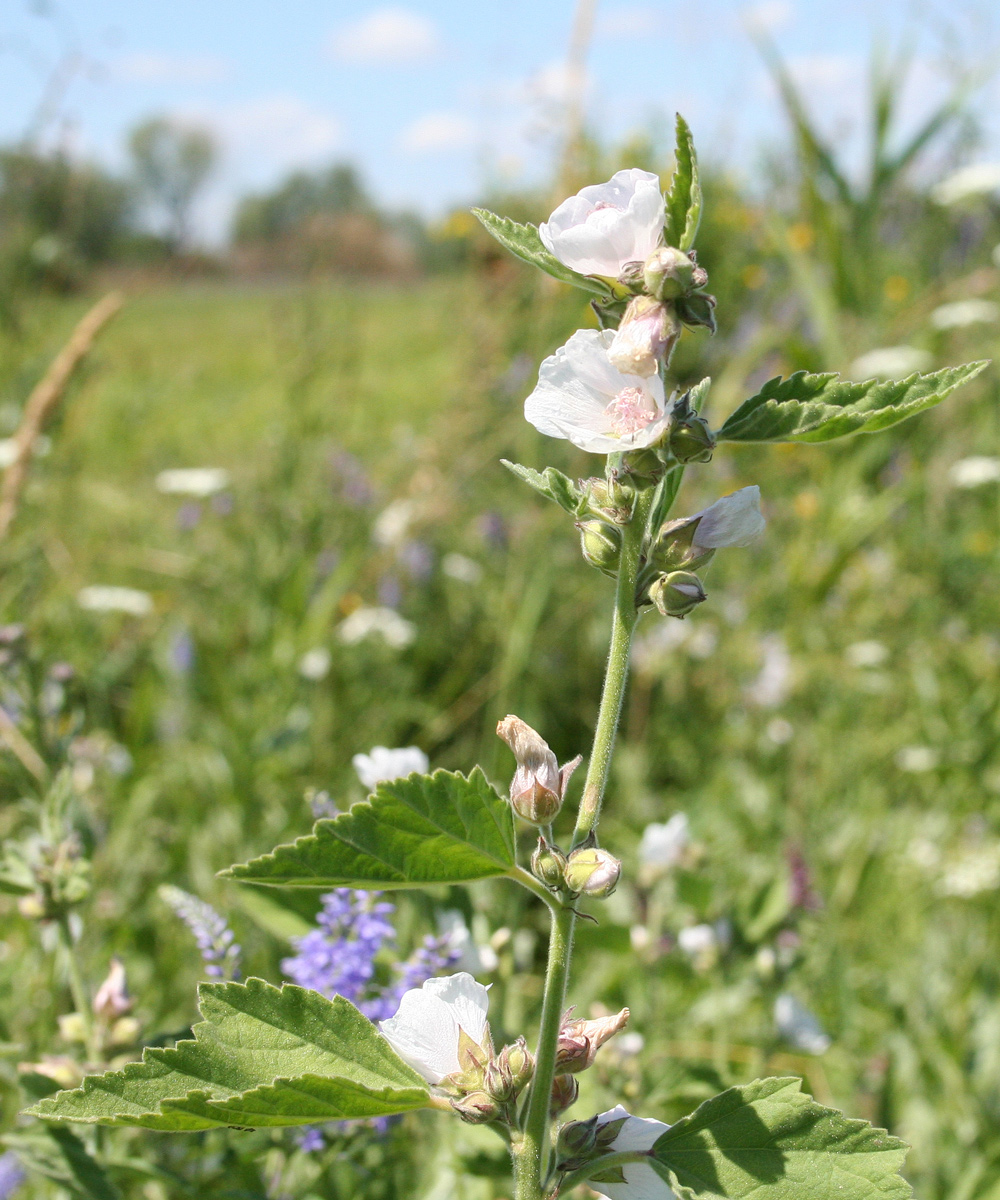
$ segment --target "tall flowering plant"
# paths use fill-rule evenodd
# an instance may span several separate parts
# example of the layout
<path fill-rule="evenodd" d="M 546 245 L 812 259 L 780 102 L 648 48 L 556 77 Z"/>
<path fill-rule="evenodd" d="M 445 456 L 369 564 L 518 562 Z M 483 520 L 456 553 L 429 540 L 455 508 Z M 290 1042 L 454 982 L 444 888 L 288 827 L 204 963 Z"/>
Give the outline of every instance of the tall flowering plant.
<path fill-rule="evenodd" d="M 432 978 L 403 992 L 392 1013 L 382 1014 L 344 987 L 274 986 L 260 979 L 206 983 L 200 988 L 203 1022 L 173 1048 L 147 1047 L 142 1063 L 84 1079 L 81 1086 L 44 1099 L 30 1111 L 45 1119 L 187 1131 L 222 1126 L 290 1126 L 433 1110 L 493 1129 L 510 1149 L 516 1200 L 548 1200 L 584 1183 L 612 1200 L 827 1197 L 889 1200 L 910 1194 L 900 1174 L 904 1143 L 803 1095 L 798 1079 L 765 1079 L 724 1091 L 672 1126 L 621 1108 L 565 1120 L 578 1095 L 578 1077 L 629 1020 L 628 1009 L 596 1020 L 576 1019 L 567 1007 L 575 929 L 581 914 L 613 893 L 624 867 L 598 835 L 635 626 L 647 613 L 680 620 L 708 598 L 702 577 L 716 551 L 753 542 L 765 529 L 757 486 L 744 488 L 687 517 L 670 515 L 685 469 L 709 463 L 720 443 L 811 442 L 884 429 L 937 403 L 984 368 L 976 363 L 894 381 L 851 382 L 803 372 L 770 380 L 714 430 L 702 414 L 710 379 L 680 394 L 671 386 L 670 357 L 685 328 L 715 329 L 715 302 L 694 250 L 702 203 L 695 153 L 687 124 L 679 117 L 676 168 L 666 193 L 654 175 L 633 168 L 566 200 L 539 229 L 478 210 L 481 222 L 513 254 L 542 271 L 591 294 L 597 327 L 578 331 L 542 365 L 524 415 L 542 434 L 568 440 L 600 460 L 593 477 L 575 482 L 559 472 L 506 463 L 507 468 L 574 518 L 585 559 L 615 581 L 609 653 L 598 717 L 572 836 L 558 841 L 552 832 L 579 758 L 561 766 L 542 736 L 513 714 L 497 726 L 517 762 L 508 795 L 501 795 L 477 766 L 468 774 L 419 770 L 397 779 L 376 771 L 368 800 L 317 821 L 310 835 L 224 873 L 247 884 L 327 889 L 338 920 L 361 905 L 368 935 L 382 936 L 379 904 L 361 893 L 504 878 L 530 892 L 551 917 L 547 967 L 539 1027 L 498 1046 L 490 1029 L 488 989 L 467 972 Z M 519 855 L 518 826 L 531 829 L 531 857 Z"/>

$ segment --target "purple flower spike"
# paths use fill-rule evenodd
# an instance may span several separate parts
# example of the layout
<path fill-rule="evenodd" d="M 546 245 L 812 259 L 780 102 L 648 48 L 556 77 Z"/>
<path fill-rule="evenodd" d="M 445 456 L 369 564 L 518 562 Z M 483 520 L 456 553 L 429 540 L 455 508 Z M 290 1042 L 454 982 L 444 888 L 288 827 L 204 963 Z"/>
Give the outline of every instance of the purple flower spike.
<path fill-rule="evenodd" d="M 206 975 L 211 979 L 235 980 L 239 978 L 241 947 L 235 943 L 233 932 L 229 928 L 225 919 L 208 904 L 197 897 L 171 885 L 165 885 L 159 889 L 160 896 L 186 924 L 194 936 L 204 962 Z"/>

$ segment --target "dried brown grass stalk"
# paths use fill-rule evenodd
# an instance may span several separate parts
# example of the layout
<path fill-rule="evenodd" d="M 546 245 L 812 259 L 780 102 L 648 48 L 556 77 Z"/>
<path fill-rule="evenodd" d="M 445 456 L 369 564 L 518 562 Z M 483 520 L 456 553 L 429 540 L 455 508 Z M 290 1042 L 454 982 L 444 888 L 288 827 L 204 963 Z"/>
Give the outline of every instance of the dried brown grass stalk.
<path fill-rule="evenodd" d="M 0 539 L 5 537 L 16 515 L 34 447 L 48 419 L 64 392 L 76 368 L 89 351 L 99 331 L 117 313 L 125 299 L 120 292 L 111 292 L 88 311 L 75 328 L 71 336 L 30 395 L 14 439 L 16 454 L 4 476 L 0 494 Z"/>

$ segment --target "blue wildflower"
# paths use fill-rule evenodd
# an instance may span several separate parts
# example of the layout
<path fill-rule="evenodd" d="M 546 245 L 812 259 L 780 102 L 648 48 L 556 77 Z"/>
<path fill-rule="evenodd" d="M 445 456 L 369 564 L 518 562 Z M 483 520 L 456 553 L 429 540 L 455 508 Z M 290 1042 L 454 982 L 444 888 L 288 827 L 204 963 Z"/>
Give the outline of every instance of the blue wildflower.
<path fill-rule="evenodd" d="M 6 1152 L 0 1156 L 0 1200 L 9 1200 L 27 1179 L 26 1174 L 14 1153 Z"/>
<path fill-rule="evenodd" d="M 197 897 L 171 885 L 164 885 L 159 890 L 160 896 L 186 924 L 194 936 L 205 965 L 205 972 L 210 978 L 232 980 L 239 978 L 241 947 L 235 943 L 234 936 L 225 919 L 208 904 Z"/>

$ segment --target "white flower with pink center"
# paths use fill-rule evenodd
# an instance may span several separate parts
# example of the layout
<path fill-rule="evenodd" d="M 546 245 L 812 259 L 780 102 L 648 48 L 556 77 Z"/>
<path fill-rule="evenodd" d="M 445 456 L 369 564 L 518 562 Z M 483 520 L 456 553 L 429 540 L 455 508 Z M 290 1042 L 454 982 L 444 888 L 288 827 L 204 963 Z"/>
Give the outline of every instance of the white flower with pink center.
<path fill-rule="evenodd" d="M 581 274 L 617 278 L 628 263 L 645 261 L 662 242 L 665 208 L 658 177 L 650 172 L 634 168 L 617 172 L 608 182 L 583 188 L 580 192 L 564 201 L 539 228 L 539 235 L 546 248 L 564 265 Z"/>
<path fill-rule="evenodd" d="M 668 430 L 671 418 L 666 410 L 663 384 L 658 375 L 647 377 L 623 373 L 613 366 L 607 354 L 614 336 L 614 331 L 579 330 L 563 346 L 541 364 L 537 386 L 525 402 L 525 418 L 543 434 L 568 440 L 586 452 L 606 454 L 646 448 L 660 441 Z"/>

